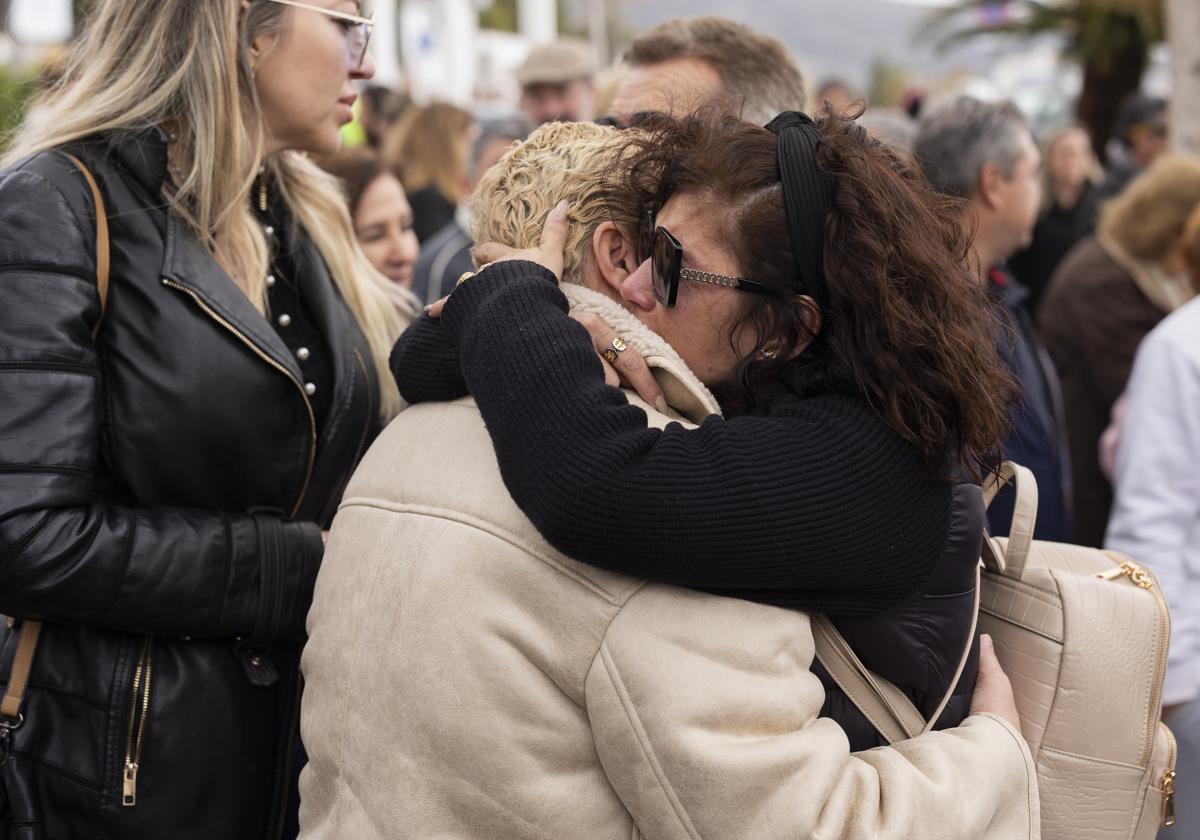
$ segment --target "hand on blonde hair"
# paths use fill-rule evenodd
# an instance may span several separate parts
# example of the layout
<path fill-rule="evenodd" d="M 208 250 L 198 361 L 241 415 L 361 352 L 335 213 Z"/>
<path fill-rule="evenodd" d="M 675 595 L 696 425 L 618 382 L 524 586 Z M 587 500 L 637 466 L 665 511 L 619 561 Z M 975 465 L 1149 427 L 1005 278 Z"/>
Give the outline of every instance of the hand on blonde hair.
<path fill-rule="evenodd" d="M 473 255 L 481 273 L 491 263 L 515 260 L 521 260 L 533 262 L 551 271 L 557 280 L 561 280 L 564 264 L 564 251 L 569 229 L 567 200 L 562 200 L 551 212 L 546 219 L 538 248 L 517 249 L 498 243 L 484 243 L 474 248 Z M 443 298 L 425 308 L 426 314 L 437 319 L 444 308 L 447 298 Z M 470 283 L 472 277 L 464 277 L 461 282 Z"/>
<path fill-rule="evenodd" d="M 494 242 L 484 243 L 476 247 L 473 252 L 474 259 L 482 268 L 491 263 L 512 260 L 524 260 L 534 262 L 550 270 L 558 280 L 562 279 L 565 246 L 569 230 L 569 204 L 564 198 L 550 213 L 545 221 L 539 245 L 535 248 L 516 249 Z"/>

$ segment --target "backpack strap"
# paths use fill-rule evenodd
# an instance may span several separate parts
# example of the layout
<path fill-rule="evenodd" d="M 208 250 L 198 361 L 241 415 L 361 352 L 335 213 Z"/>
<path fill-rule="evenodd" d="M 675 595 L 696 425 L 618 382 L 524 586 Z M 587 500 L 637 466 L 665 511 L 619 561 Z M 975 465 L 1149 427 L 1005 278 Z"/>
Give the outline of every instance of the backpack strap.
<path fill-rule="evenodd" d="M 817 657 L 847 696 L 890 743 L 930 731 L 944 710 L 960 680 L 973 645 L 977 625 L 981 592 L 981 571 L 977 566 L 972 625 L 956 673 L 945 695 L 929 720 L 925 720 L 910 699 L 891 683 L 868 670 L 826 616 L 812 616 Z M 1016 497 L 1012 524 L 1006 550 L 1002 555 L 990 536 L 985 534 L 982 555 L 983 562 L 992 573 L 1018 576 L 1024 568 L 1032 539 L 1036 520 L 1038 497 L 1036 480 L 1030 470 L 1012 461 L 1005 461 L 996 475 L 983 485 L 984 506 L 988 507 L 1003 485 L 1011 480 L 1015 484 Z"/>
<path fill-rule="evenodd" d="M 1018 576 L 1024 568 L 1035 528 L 1038 504 L 1038 491 L 1036 479 L 1029 469 L 1012 461 L 1005 461 L 997 474 L 985 482 L 983 490 L 985 506 L 989 505 L 1007 481 L 1013 481 L 1016 495 L 1012 520 L 1006 550 L 1000 563 L 994 559 L 995 552 L 989 538 L 985 538 L 984 558 L 992 571 Z"/>
<path fill-rule="evenodd" d="M 26 690 L 43 622 L 35 620 L 23 620 L 21 624 L 20 633 L 8 683 L 0 703 L 0 734 L 7 735 L 20 726 L 23 721 L 20 711 Z M 100 304 L 100 316 L 93 330 L 93 338 L 97 335 L 106 309 L 109 285 L 110 265 L 110 247 L 106 208 L 98 186 L 90 170 L 74 155 L 63 152 L 85 179 L 90 189 L 94 203 L 96 219 L 96 281 Z M 13 621 L 10 617 L 9 622 L 11 628 Z"/>
<path fill-rule="evenodd" d="M 811 620 L 817 657 L 838 686 L 887 741 L 892 744 L 913 737 L 921 731 L 925 721 L 911 701 L 893 684 L 873 674 L 862 662 L 826 615 L 812 615 Z"/>
<path fill-rule="evenodd" d="M 890 744 L 931 731 L 950 701 L 963 673 L 973 647 L 979 612 L 981 580 L 980 570 L 977 566 L 971 626 L 955 673 L 945 693 L 932 715 L 927 720 L 907 695 L 893 684 L 869 670 L 826 615 L 811 616 L 817 658 L 846 695 Z"/>

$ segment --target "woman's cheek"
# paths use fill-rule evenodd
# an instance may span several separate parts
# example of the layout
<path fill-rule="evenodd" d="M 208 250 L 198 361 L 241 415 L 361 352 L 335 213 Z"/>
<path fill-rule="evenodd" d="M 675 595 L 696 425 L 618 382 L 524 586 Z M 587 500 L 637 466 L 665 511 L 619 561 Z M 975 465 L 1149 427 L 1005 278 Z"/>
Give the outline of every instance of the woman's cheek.
<path fill-rule="evenodd" d="M 360 246 L 364 254 L 372 265 L 378 269 L 382 270 L 386 257 L 386 246 L 382 245 L 378 242 L 362 242 L 360 239 Z"/>

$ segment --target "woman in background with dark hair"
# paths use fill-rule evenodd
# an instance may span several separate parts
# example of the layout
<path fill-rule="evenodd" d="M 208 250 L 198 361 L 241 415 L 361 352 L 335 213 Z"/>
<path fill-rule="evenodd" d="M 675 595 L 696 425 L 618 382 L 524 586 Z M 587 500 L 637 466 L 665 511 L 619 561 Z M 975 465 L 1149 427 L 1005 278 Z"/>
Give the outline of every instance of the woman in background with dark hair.
<path fill-rule="evenodd" d="M 412 287 L 414 267 L 420 253 L 420 244 L 414 229 L 413 211 L 407 199 L 398 167 L 386 165 L 378 154 L 364 149 L 354 149 L 338 153 L 322 162 L 322 166 L 341 181 L 359 245 L 373 266 L 399 286 L 408 289 Z"/>
<path fill-rule="evenodd" d="M 957 668 L 970 627 L 983 511 L 976 480 L 994 465 L 1013 387 L 997 355 L 996 326 L 987 298 L 962 273 L 967 244 L 956 222 L 957 201 L 936 194 L 908 158 L 883 146 L 852 121 L 828 115 L 815 127 L 805 116 L 783 115 L 767 130 L 733 119 L 654 119 L 628 139 L 629 185 L 612 197 L 621 218 L 640 218 L 637 207 L 657 211 L 638 258 L 629 260 L 620 290 L 627 306 L 675 349 L 698 377 L 721 397 L 725 418 L 710 417 L 699 429 L 648 429 L 646 417 L 603 384 L 597 351 L 637 385 L 648 380 L 635 354 L 606 325 L 591 323 L 592 337 L 569 318 L 553 272 L 555 253 L 481 245 L 480 260 L 501 260 L 468 280 L 450 297 L 440 322 L 422 318 L 400 339 L 391 361 L 404 397 L 414 403 L 470 391 L 483 413 L 511 496 L 551 545 L 575 559 L 613 571 L 794 609 L 829 613 L 868 665 L 901 686 L 927 715 L 933 715 Z M 874 728 L 848 709 L 828 709 L 859 749 L 882 743 Z M 974 652 L 940 725 L 952 726 L 966 716 L 976 666 Z"/>

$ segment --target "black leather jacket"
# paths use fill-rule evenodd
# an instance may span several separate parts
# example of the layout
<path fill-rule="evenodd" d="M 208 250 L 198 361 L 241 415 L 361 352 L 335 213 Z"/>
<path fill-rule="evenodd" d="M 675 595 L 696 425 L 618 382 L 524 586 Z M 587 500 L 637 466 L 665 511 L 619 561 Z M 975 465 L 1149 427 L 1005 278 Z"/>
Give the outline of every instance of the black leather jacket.
<path fill-rule="evenodd" d="M 99 181 L 110 224 L 112 270 L 108 303 L 97 338 L 96 241 L 92 196 L 79 172 L 58 152 L 43 153 L 0 172 L 0 614 L 46 619 L 10 767 L 0 773 L 7 786 L 27 786 L 42 812 L 12 814 L 11 836 L 229 839 L 277 837 L 289 783 L 288 762 L 297 729 L 299 647 L 323 548 L 320 530 L 329 522 L 348 476 L 377 428 L 378 393 L 366 342 L 312 243 L 299 230 L 284 236 L 300 283 L 333 356 L 333 397 L 319 432 L 295 357 L 162 198 L 167 162 L 165 137 L 152 128 L 73 147 Z M 6 682 L 16 635 L 0 628 L 0 683 Z M 123 802 L 130 763 L 137 765 L 134 803 Z"/>

